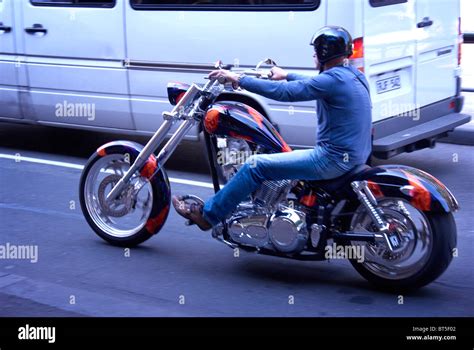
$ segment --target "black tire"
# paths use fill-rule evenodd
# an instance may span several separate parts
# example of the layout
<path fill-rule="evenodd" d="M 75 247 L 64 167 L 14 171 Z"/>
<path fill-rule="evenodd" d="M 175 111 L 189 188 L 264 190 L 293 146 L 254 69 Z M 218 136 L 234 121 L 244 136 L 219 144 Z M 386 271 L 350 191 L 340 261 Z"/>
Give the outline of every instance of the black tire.
<path fill-rule="evenodd" d="M 392 292 L 401 292 L 408 291 L 422 287 L 437 279 L 448 267 L 453 257 L 453 251 L 457 243 L 456 224 L 452 213 L 441 213 L 423 212 L 427 218 L 433 234 L 433 247 L 428 260 L 424 267 L 416 274 L 407 278 L 394 280 L 386 279 L 376 275 L 365 268 L 363 264 L 351 259 L 351 263 L 358 273 L 378 288 Z"/>
<path fill-rule="evenodd" d="M 80 199 L 80 203 L 83 214 L 90 227 L 92 228 L 97 235 L 112 245 L 122 247 L 134 247 L 144 242 L 149 239 L 160 230 L 162 225 L 151 233 L 148 225 L 146 225 L 136 233 L 127 237 L 115 237 L 103 231 L 93 220 L 87 208 L 85 200 L 85 190 L 86 180 L 90 170 L 95 163 L 102 157 L 95 153 L 90 158 L 85 166 L 81 176 L 79 188 Z M 166 174 L 163 169 L 160 174 L 156 176 L 154 180 L 150 182 L 152 188 L 153 202 L 149 217 L 147 218 L 147 222 L 158 213 L 162 214 L 163 224 L 166 220 L 169 212 L 169 199 L 170 195 L 169 190 L 169 182 Z M 113 151 L 107 154 L 124 154 L 121 152 Z M 157 181 L 164 181 L 163 186 L 158 186 Z M 132 163 L 135 159 L 134 157 L 131 159 Z"/>

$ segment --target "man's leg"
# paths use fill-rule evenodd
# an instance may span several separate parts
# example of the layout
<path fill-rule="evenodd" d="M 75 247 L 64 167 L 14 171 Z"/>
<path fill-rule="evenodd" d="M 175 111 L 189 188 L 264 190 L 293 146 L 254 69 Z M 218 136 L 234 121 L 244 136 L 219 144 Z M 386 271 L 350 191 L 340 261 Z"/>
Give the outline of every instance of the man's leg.
<path fill-rule="evenodd" d="M 345 171 L 336 166 L 334 162 L 326 158 L 321 152 L 319 148 L 309 150 L 298 150 L 291 152 L 273 154 L 257 155 L 250 157 L 242 167 L 226 185 L 226 186 L 217 193 L 205 203 L 203 210 L 204 219 L 214 226 L 221 222 L 230 213 L 235 209 L 238 204 L 254 191 L 266 180 L 300 179 L 305 180 L 315 180 L 335 178 L 343 174 Z"/>

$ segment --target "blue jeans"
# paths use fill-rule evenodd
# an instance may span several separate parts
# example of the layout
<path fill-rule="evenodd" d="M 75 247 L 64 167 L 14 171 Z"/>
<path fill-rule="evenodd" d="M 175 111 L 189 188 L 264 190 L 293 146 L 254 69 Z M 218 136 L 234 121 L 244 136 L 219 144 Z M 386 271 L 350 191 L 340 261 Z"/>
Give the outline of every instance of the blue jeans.
<path fill-rule="evenodd" d="M 236 208 L 238 204 L 244 200 L 266 180 L 319 180 L 335 178 L 342 175 L 358 164 L 343 163 L 343 161 L 337 162 L 328 158 L 320 147 L 315 147 L 314 149 L 304 150 L 296 150 L 291 152 L 271 154 L 254 155 L 248 158 L 241 168 L 224 187 L 208 200 L 205 203 L 203 210 L 203 215 L 206 220 L 214 226 L 221 222 Z"/>

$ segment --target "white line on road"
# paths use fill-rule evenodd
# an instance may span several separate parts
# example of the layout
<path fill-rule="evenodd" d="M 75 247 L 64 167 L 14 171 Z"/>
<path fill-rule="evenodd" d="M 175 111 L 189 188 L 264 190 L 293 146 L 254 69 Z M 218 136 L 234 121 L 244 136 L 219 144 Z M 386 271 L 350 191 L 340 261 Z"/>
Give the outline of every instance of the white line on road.
<path fill-rule="evenodd" d="M 21 162 L 21 161 L 33 163 L 49 165 L 80 170 L 81 170 L 85 167 L 79 164 L 49 160 L 37 158 L 27 157 L 18 155 L 0 154 L 0 158 L 14 160 L 17 162 Z M 175 178 L 169 178 L 170 182 L 200 187 L 209 188 L 213 189 L 213 184 L 204 182 Z"/>
<path fill-rule="evenodd" d="M 83 165 L 70 163 L 61 162 L 57 161 L 47 160 L 36 158 L 26 157 L 18 155 L 14 155 L 0 154 L 0 158 L 15 160 L 16 162 L 20 162 L 22 161 L 34 163 L 50 165 L 62 167 L 76 169 L 81 170 L 85 167 Z"/>

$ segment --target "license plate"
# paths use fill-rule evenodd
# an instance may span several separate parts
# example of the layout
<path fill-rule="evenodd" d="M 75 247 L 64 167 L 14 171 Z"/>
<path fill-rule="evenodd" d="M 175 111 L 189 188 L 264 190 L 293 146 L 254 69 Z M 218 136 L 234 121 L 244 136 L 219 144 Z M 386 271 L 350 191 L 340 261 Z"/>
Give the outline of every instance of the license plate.
<path fill-rule="evenodd" d="M 396 90 L 401 88 L 401 81 L 400 76 L 396 75 L 398 76 L 392 76 L 392 77 L 379 80 L 376 81 L 377 94 L 385 93 L 391 91 Z"/>

